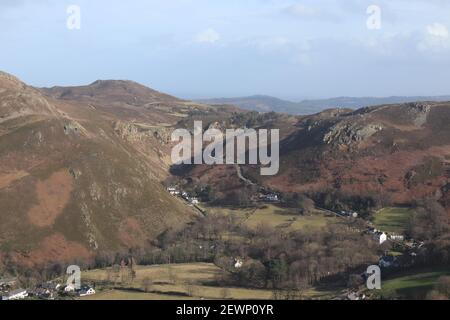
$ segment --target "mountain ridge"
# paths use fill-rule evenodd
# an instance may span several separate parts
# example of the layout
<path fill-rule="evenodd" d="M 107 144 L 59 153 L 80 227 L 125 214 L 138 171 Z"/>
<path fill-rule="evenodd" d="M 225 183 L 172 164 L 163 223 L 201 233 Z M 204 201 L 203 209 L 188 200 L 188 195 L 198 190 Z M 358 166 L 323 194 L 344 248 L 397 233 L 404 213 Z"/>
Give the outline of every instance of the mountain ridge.
<path fill-rule="evenodd" d="M 350 97 L 344 96 L 325 99 L 306 99 L 299 102 L 295 102 L 281 99 L 272 96 L 264 95 L 253 95 L 248 97 L 224 98 L 200 99 L 196 101 L 211 104 L 229 104 L 237 106 L 250 111 L 265 112 L 277 112 L 286 113 L 294 115 L 308 115 L 321 112 L 327 109 L 336 108 L 346 108 L 357 109 L 372 106 L 387 104 L 395 104 L 413 102 L 437 102 L 450 101 L 450 95 L 432 96 L 400 96 L 378 97 Z"/>

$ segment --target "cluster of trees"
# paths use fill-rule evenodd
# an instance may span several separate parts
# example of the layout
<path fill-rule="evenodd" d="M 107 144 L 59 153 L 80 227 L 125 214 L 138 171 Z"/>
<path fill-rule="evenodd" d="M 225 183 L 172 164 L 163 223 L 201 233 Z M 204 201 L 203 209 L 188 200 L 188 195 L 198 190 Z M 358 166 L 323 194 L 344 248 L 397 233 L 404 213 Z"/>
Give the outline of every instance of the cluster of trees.
<path fill-rule="evenodd" d="M 262 284 L 266 287 L 282 289 L 296 289 L 301 290 L 310 285 L 316 284 L 331 278 L 346 281 L 350 272 L 359 268 L 364 268 L 378 260 L 377 249 L 372 240 L 349 228 L 338 226 L 332 226 L 316 232 L 297 232 L 285 234 L 270 228 L 262 228 L 250 233 L 250 241 L 246 247 L 240 249 L 248 257 L 258 262 L 260 267 L 256 269 L 249 265 L 250 270 L 259 270 L 261 279 L 257 284 Z M 246 267 L 238 273 L 240 282 L 246 278 Z"/>
<path fill-rule="evenodd" d="M 216 197 L 215 201 L 212 202 L 213 205 L 225 206 L 229 206 L 245 208 L 245 207 L 254 206 L 255 204 L 253 197 L 255 193 L 251 188 L 243 188 L 243 189 L 232 191 L 228 193 L 225 193 Z"/>
<path fill-rule="evenodd" d="M 359 268 L 363 270 L 368 265 L 378 262 L 378 248 L 372 239 L 356 231 L 354 227 L 343 225 L 331 226 L 327 228 L 302 232 L 288 232 L 267 226 L 262 225 L 255 229 L 250 229 L 244 226 L 239 219 L 229 216 L 210 216 L 203 218 L 183 231 L 176 233 L 166 233 L 159 241 L 159 246 L 167 253 L 171 253 L 173 261 L 181 262 L 196 261 L 206 261 L 213 262 L 225 271 L 218 280 L 223 285 L 237 285 L 247 287 L 279 289 L 291 289 L 298 293 L 309 286 L 333 277 L 337 277 L 345 283 L 350 272 Z M 243 265 L 239 268 L 235 268 L 236 259 L 242 259 Z"/>
<path fill-rule="evenodd" d="M 407 233 L 411 238 L 423 240 L 426 244 L 424 249 L 420 256 L 422 259 L 422 263 L 428 265 L 445 265 L 450 266 L 450 219 L 445 209 L 440 203 L 433 199 L 428 199 L 418 203 L 415 212 L 410 221 Z"/>
<path fill-rule="evenodd" d="M 262 224 L 255 229 L 246 227 L 242 217 L 231 215 L 208 215 L 199 219 L 180 230 L 169 230 L 147 246 L 129 249 L 122 252 L 99 252 L 92 261 L 74 261 L 69 264 L 77 264 L 83 269 L 113 267 L 108 275 L 111 282 L 125 282 L 133 280 L 134 274 L 133 266 L 137 264 L 146 265 L 197 262 L 213 262 L 224 271 L 216 281 L 225 286 L 232 285 L 260 288 L 269 288 L 280 294 L 289 292 L 289 297 L 298 297 L 309 286 L 328 281 L 340 281 L 344 285 L 348 283 L 350 274 L 357 274 L 366 269 L 368 265 L 377 263 L 382 249 L 373 240 L 370 235 L 361 234 L 360 220 L 350 220 L 320 229 L 287 232 L 285 229 L 273 228 Z M 450 265 L 450 222 L 446 210 L 436 200 L 427 200 L 417 204 L 417 209 L 411 220 L 407 233 L 409 237 L 425 241 L 425 245 L 417 258 L 421 264 L 430 266 L 443 265 Z M 14 259 L 3 256 L 4 272 L 13 275 L 21 275 L 22 282 L 27 286 L 57 278 L 65 274 L 67 263 L 57 263 L 37 268 L 26 268 L 14 264 Z M 303 215 L 314 207 L 314 201 L 304 196 L 293 194 L 283 196 L 283 204 L 300 208 Z M 444 284 L 432 293 L 437 296 L 442 295 Z M 236 268 L 236 259 L 243 261 L 243 265 Z M 145 291 L 150 289 L 152 284 L 149 278 Z"/>
<path fill-rule="evenodd" d="M 378 199 L 383 194 L 369 194 L 363 195 L 362 193 L 358 195 L 348 194 L 340 190 L 333 189 L 329 189 L 321 193 L 315 194 L 313 198 L 318 206 L 324 208 L 334 211 L 349 210 L 356 211 L 364 216 L 368 216 L 373 209 L 382 207 L 386 205 L 386 201 L 382 201 Z"/>
<path fill-rule="evenodd" d="M 128 282 L 133 280 L 133 266 L 137 264 L 145 265 L 196 262 L 215 262 L 224 272 L 217 281 L 224 285 L 235 285 L 247 287 L 268 288 L 275 290 L 293 290 L 292 295 L 297 295 L 309 286 L 318 283 L 331 277 L 340 277 L 345 284 L 351 271 L 360 267 L 364 269 L 367 265 L 376 263 L 378 255 L 377 248 L 372 240 L 356 231 L 352 226 L 339 225 L 321 229 L 302 232 L 289 232 L 262 225 L 255 229 L 249 229 L 235 216 L 211 215 L 201 218 L 180 231 L 167 231 L 149 246 L 130 249 L 121 253 L 101 252 L 90 262 L 73 261 L 84 269 L 112 267 L 107 278 L 112 282 Z M 56 278 L 65 274 L 65 264 L 59 263 L 39 269 L 10 270 L 12 274 L 20 273 L 38 283 Z M 235 268 L 235 258 L 243 259 L 242 268 Z M 146 286 L 148 291 L 151 286 L 150 281 Z"/>
<path fill-rule="evenodd" d="M 93 261 L 87 261 L 79 259 L 76 259 L 72 261 L 50 263 L 43 265 L 37 265 L 32 267 L 18 263 L 9 253 L 5 253 L 1 262 L 2 264 L 0 268 L 0 276 L 5 275 L 17 277 L 22 287 L 32 287 L 57 278 L 66 276 L 66 270 L 69 265 L 78 265 L 82 269 L 86 269 L 94 266 Z"/>
<path fill-rule="evenodd" d="M 289 208 L 296 208 L 300 214 L 305 215 L 311 214 L 315 208 L 315 204 L 313 200 L 310 198 L 304 195 L 296 193 L 292 193 L 294 194 L 287 194 L 283 195 L 282 200 L 282 205 L 283 205 Z"/>

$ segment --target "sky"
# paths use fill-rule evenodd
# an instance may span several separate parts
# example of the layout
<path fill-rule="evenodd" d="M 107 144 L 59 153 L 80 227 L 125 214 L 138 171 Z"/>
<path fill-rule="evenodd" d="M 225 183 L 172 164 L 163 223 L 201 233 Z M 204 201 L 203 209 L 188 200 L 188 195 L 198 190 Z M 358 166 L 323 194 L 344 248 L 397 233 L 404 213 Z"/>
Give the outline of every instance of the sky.
<path fill-rule="evenodd" d="M 450 1 L 444 0 L 126 0 L 0 0 L 0 70 L 12 73 L 33 86 L 74 85 L 88 84 L 98 79 L 128 79 L 180 97 L 193 99 L 219 97 L 230 97 L 263 94 L 293 100 L 347 96 L 437 95 L 450 94 Z"/>

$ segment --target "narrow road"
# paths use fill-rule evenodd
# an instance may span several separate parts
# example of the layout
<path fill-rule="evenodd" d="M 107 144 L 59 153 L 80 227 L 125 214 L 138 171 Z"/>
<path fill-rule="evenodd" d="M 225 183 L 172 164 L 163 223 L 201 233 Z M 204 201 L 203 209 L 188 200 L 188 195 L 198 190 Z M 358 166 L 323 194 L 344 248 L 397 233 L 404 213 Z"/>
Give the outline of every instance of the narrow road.
<path fill-rule="evenodd" d="M 255 183 L 250 180 L 246 178 L 242 175 L 242 171 L 240 166 L 236 164 L 235 166 L 237 174 L 240 180 L 244 181 L 247 184 L 252 185 L 256 185 Z"/>

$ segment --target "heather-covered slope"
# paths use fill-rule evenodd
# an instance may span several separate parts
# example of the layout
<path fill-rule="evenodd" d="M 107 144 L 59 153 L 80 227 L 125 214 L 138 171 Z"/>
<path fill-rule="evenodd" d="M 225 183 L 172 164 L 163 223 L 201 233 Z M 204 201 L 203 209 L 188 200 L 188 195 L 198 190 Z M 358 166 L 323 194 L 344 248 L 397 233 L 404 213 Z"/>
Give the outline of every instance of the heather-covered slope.
<path fill-rule="evenodd" d="M 254 121 L 256 127 L 279 128 L 281 133 L 280 158 L 280 172 L 274 176 L 261 177 L 259 168 L 252 166 L 241 166 L 244 176 L 271 189 L 286 193 L 306 193 L 316 199 L 333 194 L 337 197 L 380 204 L 410 204 L 423 198 L 432 197 L 440 201 L 448 207 L 450 148 L 450 103 L 442 102 L 422 102 L 379 106 L 365 108 L 354 111 L 349 109 L 331 109 L 314 115 L 302 117 L 289 117 L 276 114 L 265 114 Z M 235 168 L 197 166 L 189 171 L 187 175 L 197 177 L 201 182 L 210 184 L 220 196 L 241 190 L 245 187 L 245 183 L 238 178 Z"/>
<path fill-rule="evenodd" d="M 334 189 L 349 195 L 379 197 L 398 203 L 406 203 L 428 196 L 440 197 L 440 190 L 448 183 L 449 175 L 448 168 L 450 157 L 450 103 L 412 103 L 410 104 L 381 106 L 362 109 L 352 112 L 329 117 L 320 115 L 301 119 L 297 125 L 299 130 L 283 141 L 281 149 L 281 173 L 276 177 L 269 178 L 264 182 L 285 191 L 318 192 L 329 189 Z"/>
<path fill-rule="evenodd" d="M 194 214 L 189 208 L 166 192 L 160 183 L 158 169 L 149 161 L 150 155 L 144 155 L 120 134 L 116 120 L 87 104 L 62 101 L 43 96 L 40 91 L 27 86 L 14 77 L 1 73 L 0 78 L 0 256 L 4 264 L 6 259 L 29 265 L 58 261 L 88 258 L 102 250 L 116 250 L 145 245 L 169 227 L 182 225 L 190 220 Z"/>

